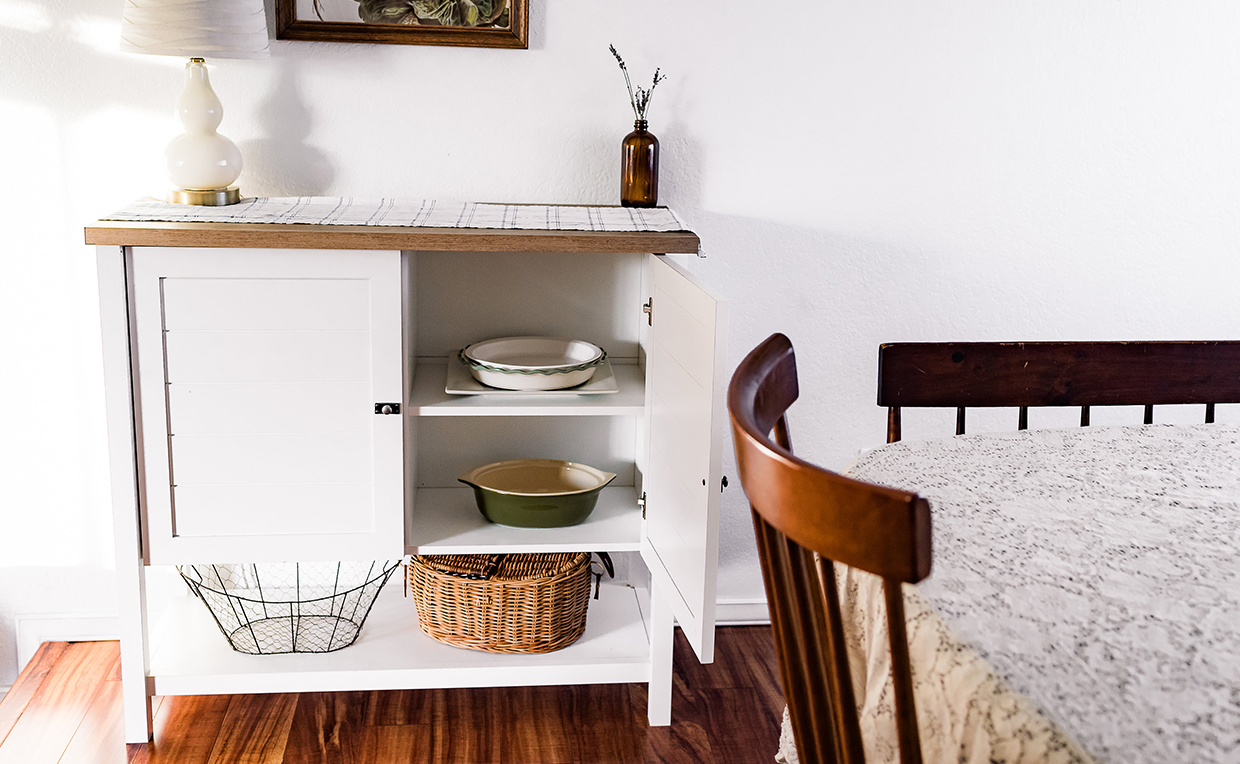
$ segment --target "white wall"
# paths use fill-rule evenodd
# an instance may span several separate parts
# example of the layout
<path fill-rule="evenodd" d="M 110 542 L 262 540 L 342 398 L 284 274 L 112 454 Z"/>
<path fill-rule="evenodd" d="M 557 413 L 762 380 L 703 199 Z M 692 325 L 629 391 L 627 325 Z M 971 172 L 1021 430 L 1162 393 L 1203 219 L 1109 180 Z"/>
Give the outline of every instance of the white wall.
<path fill-rule="evenodd" d="M 614 204 L 618 193 L 618 143 L 632 123 L 622 80 L 606 47 L 616 43 L 639 81 L 659 65 L 670 78 L 656 91 L 649 119 L 663 146 L 661 195 L 703 239 L 707 257 L 693 267 L 732 301 L 731 364 L 773 330 L 789 333 L 798 349 L 804 391 L 792 422 L 799 451 L 832 467 L 882 440 L 885 418 L 873 402 L 877 344 L 897 340 L 1233 338 L 1240 334 L 1240 86 L 1240 6 L 1230 0 L 1083 3 L 1075 0 L 790 2 L 771 4 L 670 0 L 532 0 L 531 47 L 521 51 L 275 42 L 269 61 L 213 63 L 212 79 L 228 111 L 222 130 L 241 144 L 248 164 L 241 185 L 248 195 L 332 194 Z M 177 130 L 170 108 L 180 90 L 181 62 L 117 53 L 121 0 L 0 0 L 0 210 L 0 397 L 0 686 L 15 676 L 14 614 L 111 612 L 113 600 L 93 261 L 82 241 L 82 224 L 141 195 L 162 190 L 161 148 Z M 744 496 L 733 487 L 725 497 L 719 596 L 745 600 L 761 593 Z"/>

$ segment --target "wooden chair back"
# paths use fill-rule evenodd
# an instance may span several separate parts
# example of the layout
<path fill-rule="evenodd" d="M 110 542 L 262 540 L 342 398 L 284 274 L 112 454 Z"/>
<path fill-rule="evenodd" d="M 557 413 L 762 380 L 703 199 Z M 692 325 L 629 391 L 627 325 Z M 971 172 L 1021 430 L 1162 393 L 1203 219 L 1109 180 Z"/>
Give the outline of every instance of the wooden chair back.
<path fill-rule="evenodd" d="M 1205 422 L 1214 422 L 1215 404 L 1240 402 L 1240 341 L 1202 341 L 1194 342 L 1047 342 L 1025 343 L 896 343 L 880 345 L 878 404 L 888 408 L 888 443 L 900 440 L 902 407 L 955 407 L 957 412 L 956 434 L 965 434 L 966 407 L 1019 407 L 1018 429 L 1028 429 L 1028 408 L 1044 406 L 1081 406 L 1081 426 L 1090 425 L 1090 406 L 1121 405 L 1144 405 L 1144 423 L 1152 424 L 1154 404 L 1206 404 Z"/>
<path fill-rule="evenodd" d="M 930 513 L 928 503 L 917 495 L 852 480 L 793 457 L 785 412 L 799 395 L 794 349 L 786 336 L 776 333 L 751 352 L 737 368 L 729 387 L 728 402 L 741 484 L 750 501 L 786 698 L 800 759 L 806 764 L 860 764 L 865 758 L 848 660 L 833 561 L 881 576 L 887 607 L 897 726 L 902 764 L 922 762 L 915 710 L 901 584 L 918 582 L 929 574 L 931 562 Z"/>

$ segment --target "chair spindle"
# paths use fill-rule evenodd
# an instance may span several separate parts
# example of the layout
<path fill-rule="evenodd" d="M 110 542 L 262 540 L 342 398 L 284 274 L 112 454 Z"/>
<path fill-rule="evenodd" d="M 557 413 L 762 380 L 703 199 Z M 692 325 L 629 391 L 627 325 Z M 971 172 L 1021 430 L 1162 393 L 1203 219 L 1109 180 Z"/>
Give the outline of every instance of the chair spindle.
<path fill-rule="evenodd" d="M 790 434 L 786 417 L 780 417 L 776 422 L 773 429 L 776 443 L 790 452 L 792 449 Z"/>
<path fill-rule="evenodd" d="M 812 570 L 818 583 L 818 591 L 822 597 L 821 603 L 829 617 L 822 625 L 822 633 L 826 633 L 828 654 L 835 670 L 830 672 L 829 679 L 832 683 L 832 697 L 840 699 L 834 713 L 836 738 L 840 745 L 838 751 L 840 764 L 865 764 L 865 759 L 843 627 L 838 588 L 833 561 L 814 554 L 808 550 L 804 550 L 807 558 L 813 558 Z"/>
<path fill-rule="evenodd" d="M 901 440 L 901 409 L 898 407 L 888 407 L 888 414 L 887 441 L 889 443 L 897 442 Z"/>
<path fill-rule="evenodd" d="M 827 762 L 838 760 L 834 726 L 825 724 L 810 709 L 832 709 L 828 698 L 825 705 L 822 695 L 827 689 L 827 679 L 823 672 L 825 668 L 818 640 L 805 638 L 807 627 L 803 618 L 808 615 L 796 593 L 792 562 L 789 558 L 789 541 L 755 511 L 753 516 L 760 555 L 770 564 L 763 566 L 763 576 L 771 611 L 773 632 L 780 661 L 781 675 L 791 717 L 797 749 L 804 760 Z"/>
<path fill-rule="evenodd" d="M 909 653 L 902 586 L 898 581 L 883 579 L 883 587 L 887 612 L 889 642 L 891 653 L 895 714 L 901 764 L 922 764 L 922 758 L 911 677 Z"/>

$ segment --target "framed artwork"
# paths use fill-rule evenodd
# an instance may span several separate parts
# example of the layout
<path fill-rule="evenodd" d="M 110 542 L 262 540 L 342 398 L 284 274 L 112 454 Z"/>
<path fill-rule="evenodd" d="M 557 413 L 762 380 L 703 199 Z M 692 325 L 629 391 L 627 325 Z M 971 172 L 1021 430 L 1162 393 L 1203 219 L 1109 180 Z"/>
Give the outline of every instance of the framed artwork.
<path fill-rule="evenodd" d="M 528 48 L 528 0 L 276 0 L 277 38 L 292 40 L 510 48 Z"/>

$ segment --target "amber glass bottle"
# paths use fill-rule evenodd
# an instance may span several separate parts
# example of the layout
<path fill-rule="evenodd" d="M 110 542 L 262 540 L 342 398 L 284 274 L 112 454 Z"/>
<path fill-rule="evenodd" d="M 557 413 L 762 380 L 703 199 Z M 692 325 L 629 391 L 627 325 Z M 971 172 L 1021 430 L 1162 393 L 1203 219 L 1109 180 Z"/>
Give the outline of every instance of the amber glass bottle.
<path fill-rule="evenodd" d="M 622 146 L 621 197 L 621 205 L 628 207 L 652 207 L 657 206 L 659 145 L 657 138 L 647 131 L 647 120 L 637 120 L 634 125 L 635 129 L 625 137 Z"/>

